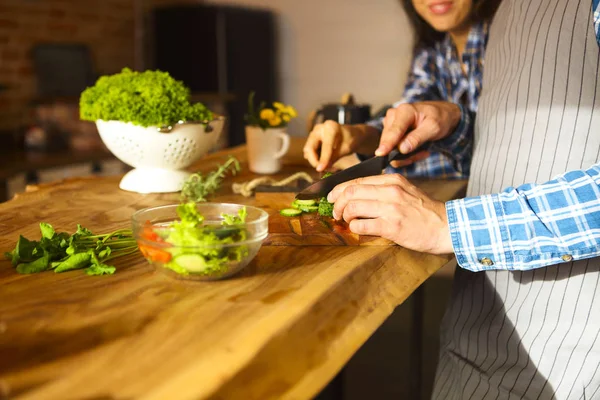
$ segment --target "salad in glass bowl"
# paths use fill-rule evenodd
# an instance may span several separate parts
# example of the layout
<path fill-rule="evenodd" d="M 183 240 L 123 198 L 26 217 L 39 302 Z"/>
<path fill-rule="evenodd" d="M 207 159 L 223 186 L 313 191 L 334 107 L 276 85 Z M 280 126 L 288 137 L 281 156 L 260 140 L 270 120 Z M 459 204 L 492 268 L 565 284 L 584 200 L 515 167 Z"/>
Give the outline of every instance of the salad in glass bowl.
<path fill-rule="evenodd" d="M 147 260 L 173 276 L 185 279 L 204 280 L 214 280 L 228 277 L 245 268 L 256 255 L 268 233 L 268 213 L 258 208 L 236 204 L 216 203 L 206 203 L 198 204 L 192 202 L 176 205 L 171 205 L 149 208 L 138 211 L 132 216 L 133 233 L 140 250 Z"/>

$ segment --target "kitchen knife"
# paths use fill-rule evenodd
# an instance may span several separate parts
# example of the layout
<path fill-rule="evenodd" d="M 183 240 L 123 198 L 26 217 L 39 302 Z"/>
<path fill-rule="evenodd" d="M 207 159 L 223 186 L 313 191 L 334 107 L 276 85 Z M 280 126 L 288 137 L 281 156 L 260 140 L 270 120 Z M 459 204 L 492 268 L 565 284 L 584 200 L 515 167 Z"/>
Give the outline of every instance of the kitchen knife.
<path fill-rule="evenodd" d="M 373 157 L 358 164 L 334 174 L 326 178 L 320 180 L 298 193 L 295 198 L 299 200 L 309 200 L 324 197 L 337 185 L 347 181 L 362 177 L 377 175 L 381 174 L 382 170 L 389 165 L 390 161 L 401 160 L 409 158 L 416 154 L 416 151 L 408 154 L 401 154 L 398 150 L 394 150 L 386 156 L 379 156 Z M 418 151 L 424 150 L 419 148 Z"/>

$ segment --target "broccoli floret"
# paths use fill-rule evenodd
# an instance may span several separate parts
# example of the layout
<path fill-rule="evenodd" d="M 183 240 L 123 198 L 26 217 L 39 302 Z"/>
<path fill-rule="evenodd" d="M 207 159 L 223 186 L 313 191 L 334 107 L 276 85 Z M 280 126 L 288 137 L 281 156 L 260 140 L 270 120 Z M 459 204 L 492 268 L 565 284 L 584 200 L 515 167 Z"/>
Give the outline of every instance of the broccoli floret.
<path fill-rule="evenodd" d="M 333 203 L 329 203 L 325 197 L 324 197 L 320 199 L 318 207 L 318 214 L 322 216 L 331 217 L 333 217 L 333 211 L 334 205 Z"/>

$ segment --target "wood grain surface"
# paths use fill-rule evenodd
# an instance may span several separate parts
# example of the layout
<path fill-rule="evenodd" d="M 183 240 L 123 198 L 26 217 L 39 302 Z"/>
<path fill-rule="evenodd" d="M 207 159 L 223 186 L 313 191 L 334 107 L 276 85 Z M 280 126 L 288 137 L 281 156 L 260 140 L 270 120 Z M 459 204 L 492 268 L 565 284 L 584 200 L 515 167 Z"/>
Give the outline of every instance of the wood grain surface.
<path fill-rule="evenodd" d="M 313 397 L 337 372 L 395 308 L 450 258 L 417 253 L 395 246 L 263 246 L 254 260 L 242 273 L 231 279 L 215 282 L 192 282 L 173 279 L 150 265 L 138 254 L 115 260 L 116 275 L 91 278 L 80 271 L 18 275 L 8 261 L 0 261 L 0 398 L 37 399 L 308 399 Z M 56 184 L 33 187 L 13 200 L 0 205 L 0 251 L 11 249 L 20 234 L 38 238 L 38 222 L 51 222 L 57 229 L 72 231 L 77 222 L 99 233 L 129 227 L 131 214 L 141 208 L 177 202 L 177 195 L 144 195 L 120 191 L 117 178 L 70 179 Z M 464 182 L 427 182 L 420 186 L 441 199 L 449 199 L 464 189 Z M 230 182 L 250 180 L 254 175 L 244 172 L 227 182 L 215 200 L 256 205 L 256 200 L 232 195 Z M 231 153 L 246 167 L 245 149 L 241 147 L 205 158 L 197 167 L 205 171 L 213 169 Z M 297 142 L 280 177 L 308 168 L 298 156 L 301 152 Z"/>

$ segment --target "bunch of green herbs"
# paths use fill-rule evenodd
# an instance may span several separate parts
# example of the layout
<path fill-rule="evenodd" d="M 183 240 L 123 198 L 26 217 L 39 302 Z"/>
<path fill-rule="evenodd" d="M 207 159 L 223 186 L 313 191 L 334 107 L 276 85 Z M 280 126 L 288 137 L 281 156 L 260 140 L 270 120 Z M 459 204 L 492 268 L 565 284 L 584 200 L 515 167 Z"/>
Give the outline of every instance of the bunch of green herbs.
<path fill-rule="evenodd" d="M 205 202 L 209 196 L 219 189 L 225 176 L 228 171 L 235 175 L 240 169 L 240 165 L 238 161 L 235 157 L 230 156 L 228 160 L 223 164 L 218 166 L 216 170 L 209 172 L 205 177 L 200 173 L 195 173 L 188 178 L 184 184 L 181 193 L 181 203 L 196 202 Z"/>
<path fill-rule="evenodd" d="M 191 104 L 189 100 L 189 89 L 180 81 L 175 80 L 167 72 L 153 71 L 135 72 L 125 67 L 120 73 L 100 77 L 95 85 L 84 90 L 80 98 L 80 116 L 82 120 L 94 121 L 98 120 L 127 122 L 144 127 L 155 126 L 169 126 L 180 121 L 195 121 L 206 122 L 213 119 L 213 113 L 200 103 Z"/>
<path fill-rule="evenodd" d="M 27 274 L 53 270 L 57 273 L 78 269 L 85 269 L 85 273 L 89 275 L 98 275 L 111 274 L 115 273 L 115 267 L 104 263 L 117 257 L 137 252 L 137 244 L 130 229 L 118 230 L 108 234 L 96 235 L 89 230 L 78 224 L 76 233 L 57 232 L 49 223 L 40 223 L 41 238 L 39 241 L 27 239 L 21 235 L 18 240 L 14 249 L 4 255 L 12 262 L 18 273 Z"/>

